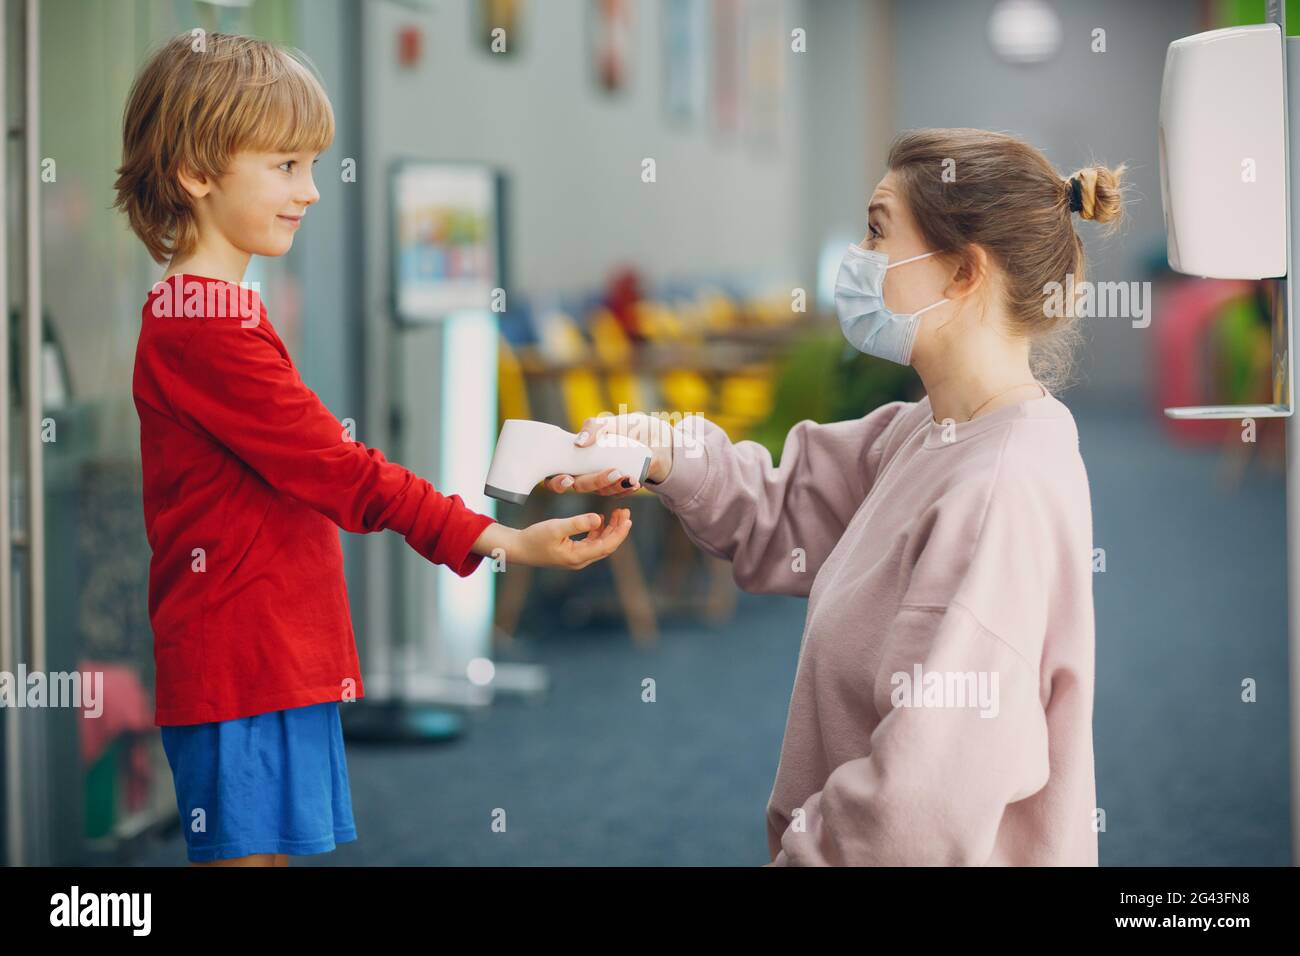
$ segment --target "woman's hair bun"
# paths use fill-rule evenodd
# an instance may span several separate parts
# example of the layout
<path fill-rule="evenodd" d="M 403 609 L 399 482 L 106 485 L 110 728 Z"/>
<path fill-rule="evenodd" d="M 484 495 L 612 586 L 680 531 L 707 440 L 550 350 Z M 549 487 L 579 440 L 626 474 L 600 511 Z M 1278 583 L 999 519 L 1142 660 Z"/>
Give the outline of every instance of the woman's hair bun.
<path fill-rule="evenodd" d="M 1073 187 L 1072 181 L 1076 179 L 1080 182 L 1081 203 L 1078 211 L 1081 218 L 1101 223 L 1117 223 L 1122 219 L 1124 203 L 1122 179 L 1127 164 L 1121 164 L 1113 169 L 1103 165 L 1092 165 L 1079 169 L 1066 181 L 1065 188 L 1067 201 L 1071 195 Z"/>

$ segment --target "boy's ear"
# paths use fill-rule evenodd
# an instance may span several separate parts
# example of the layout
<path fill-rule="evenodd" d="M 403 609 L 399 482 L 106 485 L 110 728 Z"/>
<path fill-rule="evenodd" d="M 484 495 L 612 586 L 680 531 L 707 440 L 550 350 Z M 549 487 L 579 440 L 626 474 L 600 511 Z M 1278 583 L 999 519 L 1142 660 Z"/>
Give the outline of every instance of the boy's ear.
<path fill-rule="evenodd" d="M 207 194 L 212 188 L 211 180 L 201 175 L 195 173 L 183 164 L 178 169 L 177 176 L 181 185 L 192 198 L 197 199 Z"/>

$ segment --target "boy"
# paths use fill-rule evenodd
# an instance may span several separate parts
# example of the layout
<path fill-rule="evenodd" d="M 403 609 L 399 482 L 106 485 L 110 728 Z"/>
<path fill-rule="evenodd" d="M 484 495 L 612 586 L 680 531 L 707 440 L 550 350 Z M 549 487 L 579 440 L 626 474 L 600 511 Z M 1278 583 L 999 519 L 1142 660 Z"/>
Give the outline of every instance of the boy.
<path fill-rule="evenodd" d="M 465 577 L 498 548 L 509 563 L 580 568 L 615 551 L 631 527 L 628 509 L 616 510 L 602 529 L 599 514 L 540 522 L 523 530 L 503 527 L 352 438 L 301 380 L 257 293 L 239 287 L 251 256 L 287 253 L 309 207 L 319 199 L 310 169 L 334 136 L 333 108 L 306 63 L 268 43 L 247 37 L 198 33 L 177 36 L 158 51 L 135 80 L 124 118 L 124 145 L 115 201 L 155 260 L 169 266 L 144 303 L 132 388 L 140 420 L 144 513 L 151 548 L 150 615 L 155 635 L 157 719 L 173 774 L 191 863 L 226 865 L 286 865 L 288 855 L 326 852 L 355 837 L 338 702 L 363 695 L 336 527 L 359 533 L 395 529 L 421 555 Z"/>

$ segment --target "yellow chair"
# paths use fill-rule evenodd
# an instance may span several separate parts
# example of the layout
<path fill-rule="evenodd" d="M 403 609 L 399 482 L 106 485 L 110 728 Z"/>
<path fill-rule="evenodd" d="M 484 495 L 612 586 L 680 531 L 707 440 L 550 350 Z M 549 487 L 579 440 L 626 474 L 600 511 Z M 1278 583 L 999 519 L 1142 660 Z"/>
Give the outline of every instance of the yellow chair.
<path fill-rule="evenodd" d="M 685 357 L 680 366 L 655 376 L 649 386 L 630 366 L 636 347 L 611 312 L 600 308 L 590 318 L 590 345 L 575 322 L 562 315 L 550 316 L 544 353 L 564 366 L 562 371 L 541 374 L 558 386 L 559 405 L 550 409 L 575 432 L 589 418 L 605 413 L 667 411 L 676 415 L 703 414 L 723 429 L 733 442 L 741 440 L 770 413 L 773 401 L 772 364 L 761 362 L 719 375 L 711 369 L 691 367 L 692 348 L 704 335 L 733 328 L 741 318 L 736 305 L 722 293 L 705 293 L 675 309 L 649 302 L 638 303 L 638 324 L 652 344 L 682 347 Z M 653 591 L 647 584 L 633 541 L 626 542 L 609 558 L 616 596 L 634 640 L 643 646 L 654 642 L 658 635 L 656 604 L 676 607 L 702 557 L 709 583 L 702 603 L 706 618 L 718 622 L 732 616 L 738 595 L 729 563 L 698 551 L 670 511 L 661 505 L 646 509 L 637 522 L 652 516 L 666 522 L 662 566 Z M 501 342 L 500 401 L 501 418 L 531 418 L 535 402 L 530 401 L 529 378 L 505 341 Z M 523 568 L 506 578 L 498 604 L 498 634 L 506 640 L 516 628 L 531 577 L 531 569 Z M 526 514 L 530 523 L 545 518 L 547 502 L 544 492 L 530 496 Z M 610 508 L 592 506 L 592 510 L 609 511 L 655 495 L 644 487 L 634 495 L 608 502 Z M 591 354 L 600 370 L 567 365 L 580 362 Z"/>
<path fill-rule="evenodd" d="M 560 380 L 561 396 L 569 431 L 578 431 L 585 420 L 598 415 L 607 410 L 607 405 L 599 374 L 585 369 L 571 369 L 563 373 Z"/>
<path fill-rule="evenodd" d="M 498 358 L 498 425 L 509 419 L 530 419 L 531 415 L 525 378 L 518 356 L 505 338 L 501 337 L 499 341 Z"/>
<path fill-rule="evenodd" d="M 646 407 L 647 397 L 637 375 L 629 369 L 620 369 L 616 366 L 631 364 L 634 352 L 634 346 L 621 325 L 608 309 L 600 309 L 592 317 L 592 332 L 593 347 L 602 364 L 607 367 L 615 367 L 606 373 L 605 386 L 609 405 L 601 410 L 616 414 L 641 410 Z"/>
<path fill-rule="evenodd" d="M 764 365 L 750 368 L 724 378 L 720 385 L 716 412 L 713 420 L 726 431 L 733 442 L 743 439 L 754 425 L 765 419 L 772 409 L 773 391 L 770 368 Z"/>
<path fill-rule="evenodd" d="M 608 558 L 618 600 L 634 642 L 641 646 L 649 646 L 657 641 L 659 633 L 654 604 L 634 542 L 628 539 Z M 628 411 L 638 410 L 628 401 L 636 397 L 631 372 L 614 372 L 609 375 L 609 389 L 607 393 L 599 374 L 586 370 L 571 370 L 564 373 L 561 388 L 566 417 L 571 424 L 570 430 L 577 431 L 587 419 L 606 413 L 617 414 L 619 409 L 603 399 L 617 395 Z M 593 500 L 592 509 L 607 514 L 617 507 L 632 507 L 632 499 L 652 494 L 643 488 L 626 498 L 609 500 L 605 496 L 589 495 Z M 608 340 L 603 347 L 609 347 Z"/>
<path fill-rule="evenodd" d="M 608 365 L 626 364 L 632 359 L 633 346 L 622 326 L 612 312 L 604 308 L 600 308 L 593 314 L 590 325 L 593 350 L 600 361 Z"/>
<path fill-rule="evenodd" d="M 660 376 L 658 385 L 664 409 L 681 415 L 700 414 L 709 417 L 712 410 L 711 391 L 708 381 L 702 374 L 687 368 L 681 368 L 667 372 Z"/>
<path fill-rule="evenodd" d="M 634 641 L 640 645 L 653 644 L 659 637 L 654 605 L 633 541 L 627 541 L 608 558 L 617 597 Z M 611 409 L 602 375 L 589 369 L 573 368 L 559 374 L 560 401 L 570 430 L 577 431 L 586 419 L 608 412 L 618 412 L 617 403 Z M 510 568 L 498 593 L 495 639 L 498 648 L 510 642 L 517 629 L 533 578 L 533 569 L 522 566 Z M 518 357 L 503 339 L 500 343 L 499 400 L 500 418 L 532 418 L 532 403 L 529 398 L 527 378 Z M 611 372 L 609 392 L 631 410 L 639 409 L 641 395 L 631 372 Z M 529 496 L 522 520 L 526 526 L 546 518 L 548 501 L 544 490 L 538 490 Z M 620 327 L 615 335 L 606 324 L 599 347 L 609 356 L 631 357 Z M 561 342 L 568 353 L 577 344 L 560 317 L 551 327 L 552 343 Z M 628 498 L 608 503 L 602 495 L 590 508 L 606 514 L 615 507 L 630 506 L 632 498 L 651 494 L 643 489 Z"/>

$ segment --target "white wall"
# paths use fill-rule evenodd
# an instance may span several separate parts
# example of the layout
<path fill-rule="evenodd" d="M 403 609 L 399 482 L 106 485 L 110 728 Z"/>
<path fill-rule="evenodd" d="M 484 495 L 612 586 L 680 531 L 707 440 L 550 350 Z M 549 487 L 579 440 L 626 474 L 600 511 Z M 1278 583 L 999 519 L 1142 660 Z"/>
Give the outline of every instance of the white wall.
<path fill-rule="evenodd" d="M 897 28 L 895 48 L 899 128 L 961 126 L 997 129 L 1020 135 L 1041 148 L 1064 176 L 1095 159 L 1112 166 L 1127 160 L 1132 188 L 1127 214 L 1132 218 L 1121 234 L 1101 242 L 1095 225 L 1075 219 L 1087 250 L 1089 279 L 1096 281 L 1138 281 L 1146 279 L 1147 261 L 1164 253 L 1165 245 L 1159 181 L 1156 128 L 1165 50 L 1174 39 L 1200 31 L 1195 0 L 1091 0 L 1087 3 L 1051 3 L 1063 22 L 1063 48 L 1053 60 L 1032 66 L 1011 65 L 996 57 L 985 36 L 993 0 L 910 0 L 896 5 Z M 1135 329 L 1128 319 L 1083 319 L 1082 328 L 1090 342 L 1081 354 L 1078 396 L 1130 408 L 1146 400 L 1154 325 Z M 1106 53 L 1091 52 L 1092 30 L 1106 29 Z"/>
<path fill-rule="evenodd" d="M 364 6 L 365 120 L 368 137 L 365 176 L 370 236 L 367 272 L 378 290 L 387 282 L 384 165 L 392 156 L 482 160 L 499 166 L 510 178 L 509 220 L 511 288 L 531 294 L 590 288 L 621 263 L 632 262 L 653 278 L 693 277 L 708 272 L 789 271 L 801 254 L 803 135 L 799 68 L 791 61 L 785 119 L 788 135 L 775 151 L 758 151 L 747 142 L 723 139 L 703 121 L 683 130 L 670 123 L 664 107 L 660 4 L 655 0 L 635 3 L 630 84 L 622 94 L 606 95 L 592 80 L 583 0 L 557 0 L 525 4 L 519 52 L 507 57 L 483 51 L 477 37 L 477 3 L 442 2 L 429 14 L 377 0 Z M 397 30 L 409 22 L 424 30 L 423 60 L 413 72 L 396 65 Z M 802 21 L 803 0 L 781 3 L 782 16 L 796 25 Z M 641 160 L 656 159 L 657 183 L 641 182 Z"/>
<path fill-rule="evenodd" d="M 811 274 L 818 248 L 830 238 L 847 235 L 855 241 L 867 233 L 867 206 L 876 182 L 883 177 L 888 145 L 894 133 L 893 44 L 893 14 L 890 0 L 817 0 L 806 8 L 810 45 L 805 67 L 803 115 L 808 154 L 805 164 L 804 274 Z"/>

